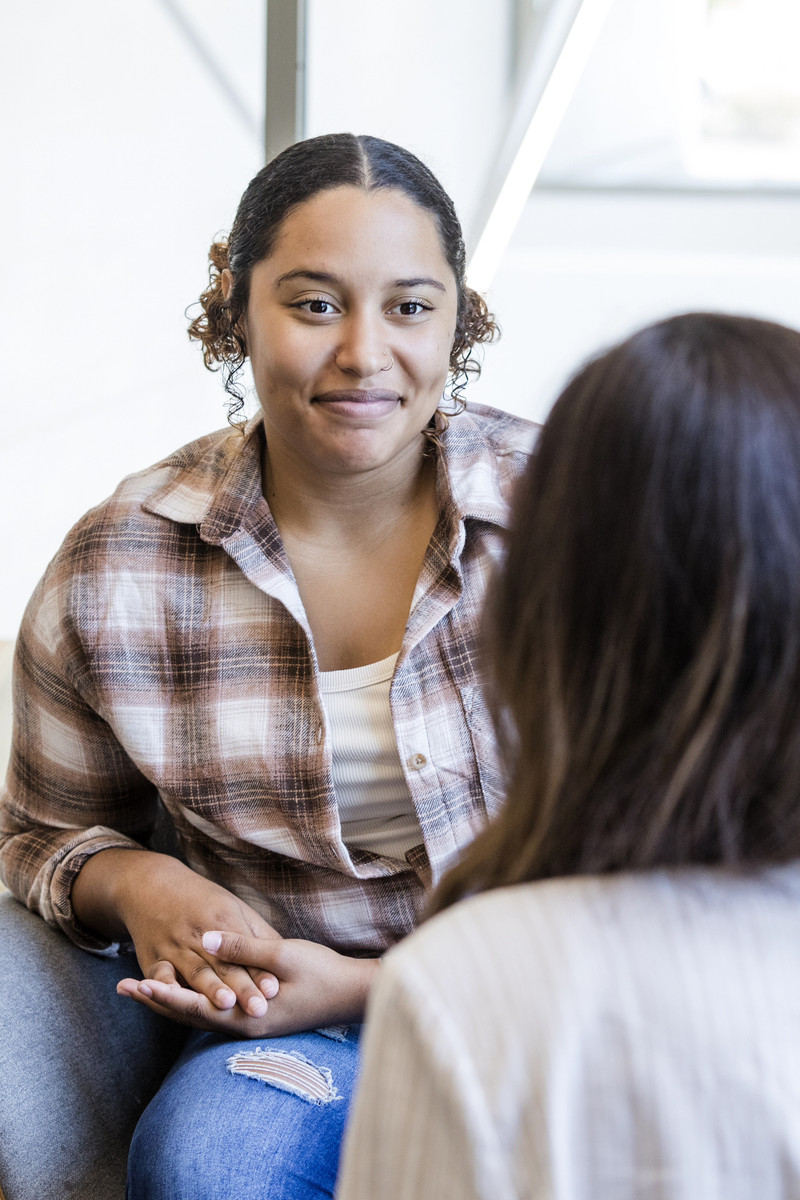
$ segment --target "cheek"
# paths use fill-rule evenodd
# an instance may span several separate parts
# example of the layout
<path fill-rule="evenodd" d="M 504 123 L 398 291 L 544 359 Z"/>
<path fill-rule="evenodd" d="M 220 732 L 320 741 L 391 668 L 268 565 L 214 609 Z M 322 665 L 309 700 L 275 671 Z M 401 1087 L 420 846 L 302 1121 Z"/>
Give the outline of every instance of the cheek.
<path fill-rule="evenodd" d="M 449 369 L 449 362 L 452 344 L 452 338 L 447 331 L 441 329 L 431 332 L 424 344 L 418 347 L 419 355 L 417 360 L 421 369 L 429 378 L 438 380 L 446 377 Z"/>
<path fill-rule="evenodd" d="M 452 346 L 452 342 L 446 341 L 441 345 L 440 350 L 437 377 L 437 387 L 439 391 L 442 391 L 446 385 L 448 377 L 450 373 L 450 357 Z"/>
<path fill-rule="evenodd" d="M 262 340 L 254 347 L 251 356 L 251 361 L 254 377 L 263 388 L 279 387 L 301 381 L 308 373 L 310 358 L 307 347 L 303 345 L 300 339 L 289 337 Z"/>

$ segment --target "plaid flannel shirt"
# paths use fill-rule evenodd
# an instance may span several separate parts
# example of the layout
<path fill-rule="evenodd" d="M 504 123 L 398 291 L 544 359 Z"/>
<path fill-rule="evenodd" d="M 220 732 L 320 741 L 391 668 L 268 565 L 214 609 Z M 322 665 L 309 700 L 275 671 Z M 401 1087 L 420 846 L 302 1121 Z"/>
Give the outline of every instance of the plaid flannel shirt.
<path fill-rule="evenodd" d="M 71 908 L 71 884 L 89 856 L 104 849 L 147 844 L 161 799 L 173 820 L 188 866 L 235 892 L 284 935 L 311 939 L 350 954 L 379 954 L 413 928 L 427 889 L 502 801 L 502 786 L 491 727 L 477 677 L 476 633 L 487 577 L 501 550 L 510 492 L 529 455 L 535 431 L 529 422 L 474 404 L 452 421 L 436 454 L 441 516 L 425 558 L 391 686 L 390 701 L 400 758 L 425 841 L 400 861 L 347 847 L 342 840 L 312 638 L 296 584 L 259 481 L 264 423 L 255 418 L 242 436 L 226 429 L 193 442 L 157 465 L 128 478 L 73 528 L 34 593 L 21 627 L 15 658 L 15 723 L 11 759 L 0 811 L 0 871 L 13 894 L 85 948 L 103 950 L 109 944 L 76 921 Z"/>

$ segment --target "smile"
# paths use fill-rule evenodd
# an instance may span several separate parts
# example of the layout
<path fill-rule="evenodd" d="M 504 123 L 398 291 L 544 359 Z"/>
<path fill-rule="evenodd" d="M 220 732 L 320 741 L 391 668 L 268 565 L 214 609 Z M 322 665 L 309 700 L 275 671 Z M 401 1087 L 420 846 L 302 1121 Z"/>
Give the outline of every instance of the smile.
<path fill-rule="evenodd" d="M 339 416 L 363 420 L 385 416 L 394 411 L 401 402 L 401 395 L 394 391 L 381 389 L 367 390 L 354 389 L 331 391 L 313 397 L 313 403 Z"/>

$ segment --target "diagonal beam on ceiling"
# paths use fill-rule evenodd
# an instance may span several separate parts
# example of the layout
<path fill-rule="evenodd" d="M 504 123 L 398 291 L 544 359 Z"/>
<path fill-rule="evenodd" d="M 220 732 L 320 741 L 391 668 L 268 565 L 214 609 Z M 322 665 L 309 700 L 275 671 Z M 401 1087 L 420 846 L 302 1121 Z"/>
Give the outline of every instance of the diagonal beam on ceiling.
<path fill-rule="evenodd" d="M 468 269 L 469 284 L 479 292 L 485 291 L 490 285 L 535 183 L 549 149 L 614 0 L 553 0 L 543 21 L 533 36 L 520 75 L 520 82 L 511 109 L 504 140 L 489 176 L 475 231 Z"/>

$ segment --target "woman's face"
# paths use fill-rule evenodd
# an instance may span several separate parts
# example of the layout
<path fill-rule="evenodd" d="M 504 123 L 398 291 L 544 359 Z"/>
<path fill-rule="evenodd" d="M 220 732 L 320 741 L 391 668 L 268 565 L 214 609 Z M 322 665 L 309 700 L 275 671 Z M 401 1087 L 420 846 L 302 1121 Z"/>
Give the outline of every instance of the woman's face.
<path fill-rule="evenodd" d="M 295 208 L 284 221 L 271 254 L 253 268 L 244 330 L 256 388 L 264 415 L 270 460 L 279 455 L 297 468 L 309 467 L 329 475 L 368 472 L 393 464 L 417 464 L 424 446 L 421 434 L 439 404 L 446 380 L 457 315 L 457 281 L 442 252 L 434 218 L 399 190 L 366 191 L 347 185 L 321 192 Z"/>

